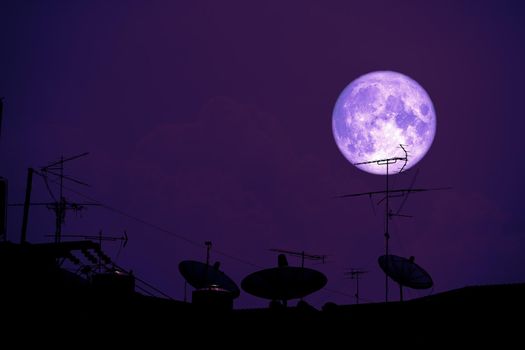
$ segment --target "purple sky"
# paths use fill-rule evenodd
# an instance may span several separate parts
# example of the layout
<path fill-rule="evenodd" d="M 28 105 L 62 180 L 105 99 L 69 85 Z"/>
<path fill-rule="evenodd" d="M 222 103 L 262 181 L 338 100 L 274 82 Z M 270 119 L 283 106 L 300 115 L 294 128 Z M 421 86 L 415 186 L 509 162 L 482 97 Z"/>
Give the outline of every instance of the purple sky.
<path fill-rule="evenodd" d="M 100 230 L 115 236 L 127 229 L 131 242 L 118 256 L 119 263 L 178 299 L 182 299 L 184 282 L 176 267 L 182 259 L 205 259 L 204 240 L 212 240 L 216 249 L 263 267 L 276 265 L 276 257 L 268 248 L 300 250 L 329 256 L 326 265 L 306 264 L 328 275 L 328 288 L 350 296 L 323 290 L 306 299 L 318 307 L 325 302 L 352 303 L 355 283 L 342 275 L 347 267 L 359 267 L 371 270 L 361 281 L 361 296 L 367 300 L 382 300 L 384 280 L 376 261 L 383 252 L 383 207 L 377 206 L 375 216 L 368 198 L 333 199 L 338 194 L 384 189 L 384 177 L 367 174 L 350 165 L 338 150 L 332 136 L 331 113 L 338 95 L 351 80 L 373 70 L 399 71 L 417 80 L 431 96 L 437 112 L 437 131 L 433 146 L 418 166 L 392 179 L 396 186 L 408 186 L 418 167 L 418 187 L 452 186 L 454 190 L 412 195 L 403 210 L 415 218 L 392 220 L 391 253 L 412 256 L 434 277 L 434 293 L 472 284 L 525 282 L 525 225 L 521 198 L 525 196 L 523 150 L 525 78 L 525 7 L 519 2 L 427 1 L 304 1 L 248 3 L 244 1 L 0 1 L 0 95 L 5 98 L 4 120 L 0 142 L 0 174 L 10 180 L 10 203 L 23 201 L 26 168 L 42 166 L 60 156 L 90 151 L 89 157 L 68 164 L 67 173 L 89 182 L 92 188 L 72 187 L 107 204 L 197 242 L 199 247 L 101 208 L 90 208 L 79 217 L 69 214 L 64 233 L 95 234 Z M 53 213 L 44 208 L 31 208 L 28 240 L 42 243 L 54 229 Z M 237 282 L 258 268 L 212 253 L 212 260 L 221 260 L 223 269 Z M 9 209 L 9 240 L 19 241 L 21 209 Z M 235 306 L 266 306 L 267 302 L 242 293 Z M 33 200 L 48 200 L 42 180 L 35 178 Z M 115 258 L 119 245 L 107 243 L 103 248 Z M 407 291 L 407 297 L 423 296 L 429 292 Z M 66 192 L 70 200 L 84 201 L 80 196 Z"/>

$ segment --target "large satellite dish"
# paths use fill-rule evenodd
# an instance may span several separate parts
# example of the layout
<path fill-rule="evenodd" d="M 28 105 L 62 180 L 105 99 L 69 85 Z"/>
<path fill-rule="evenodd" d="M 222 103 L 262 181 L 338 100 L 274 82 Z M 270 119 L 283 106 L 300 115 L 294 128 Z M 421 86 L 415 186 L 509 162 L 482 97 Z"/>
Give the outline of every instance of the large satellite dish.
<path fill-rule="evenodd" d="M 279 267 L 262 270 L 251 274 L 244 278 L 241 284 L 242 289 L 248 293 L 261 298 L 272 300 L 280 300 L 285 301 L 293 299 L 302 298 L 323 288 L 327 282 L 326 276 L 320 272 L 312 269 L 301 267 L 291 267 L 287 265 L 284 255 L 279 255 Z"/>
<path fill-rule="evenodd" d="M 223 272 L 219 270 L 219 262 L 212 265 L 196 261 L 187 260 L 181 262 L 179 265 L 179 271 L 188 283 L 192 286 L 197 289 L 212 288 L 225 290 L 231 293 L 234 298 L 237 298 L 240 294 L 240 290 L 234 281 Z"/>
<path fill-rule="evenodd" d="M 430 275 L 421 267 L 414 262 L 414 257 L 410 257 L 409 259 L 393 255 L 383 255 L 378 258 L 378 262 L 381 268 L 389 277 L 400 285 L 400 288 L 404 286 L 414 289 L 427 289 L 433 287 L 433 282 Z M 402 301 L 402 289 L 400 289 L 401 293 L 400 295 Z"/>

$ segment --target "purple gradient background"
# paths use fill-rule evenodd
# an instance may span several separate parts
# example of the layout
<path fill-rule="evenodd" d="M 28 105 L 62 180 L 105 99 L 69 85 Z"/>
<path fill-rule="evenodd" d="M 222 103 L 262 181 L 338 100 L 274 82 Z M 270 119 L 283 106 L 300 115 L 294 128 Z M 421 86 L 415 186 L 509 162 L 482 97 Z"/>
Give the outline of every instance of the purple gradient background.
<path fill-rule="evenodd" d="M 4 123 L 0 143 L 0 174 L 10 180 L 10 203 L 23 201 L 26 167 L 44 165 L 60 156 L 90 151 L 90 157 L 68 164 L 67 172 L 90 182 L 92 189 L 76 188 L 108 204 L 198 242 L 212 240 L 215 248 L 262 266 L 275 266 L 277 257 L 268 248 L 296 249 L 330 256 L 326 265 L 311 265 L 328 275 L 328 288 L 349 296 L 323 290 L 306 299 L 318 307 L 327 301 L 353 303 L 354 281 L 343 278 L 345 267 L 362 267 L 372 271 L 362 279 L 360 294 L 367 300 L 382 300 L 384 280 L 375 259 L 384 252 L 382 206 L 372 210 L 368 199 L 333 199 L 338 194 L 384 189 L 384 177 L 367 174 L 351 166 L 336 148 L 331 129 L 331 111 L 340 92 L 352 79 L 374 70 L 397 70 L 417 80 L 431 96 L 437 112 L 437 133 L 431 150 L 415 168 L 392 179 L 397 186 L 408 185 L 417 167 L 421 170 L 416 184 L 423 187 L 452 186 L 452 191 L 413 195 L 403 210 L 415 218 L 393 220 L 391 246 L 393 254 L 412 256 L 434 276 L 434 293 L 473 284 L 525 282 L 524 162 L 523 147 L 525 79 L 525 10 L 521 2 L 409 1 L 266 2 L 224 1 L 175 2 L 168 1 L 4 1 L 0 2 L 0 95 L 5 97 Z M 205 259 L 205 250 L 103 209 L 91 208 L 79 218 L 69 214 L 64 233 L 95 234 L 100 229 L 117 236 L 126 228 L 131 240 L 117 261 L 178 299 L 183 299 L 183 281 L 176 267 L 181 259 Z M 54 228 L 54 216 L 44 208 L 31 208 L 28 238 L 33 242 L 47 241 Z M 238 284 L 255 267 L 211 253 Z M 19 240 L 21 209 L 9 209 L 9 240 Z M 265 306 L 267 302 L 242 293 L 236 307 Z M 41 180 L 35 179 L 34 200 L 48 200 Z M 118 247 L 109 243 L 104 247 L 114 258 Z M 429 293 L 410 291 L 408 298 Z M 67 194 L 72 201 L 83 198 Z"/>

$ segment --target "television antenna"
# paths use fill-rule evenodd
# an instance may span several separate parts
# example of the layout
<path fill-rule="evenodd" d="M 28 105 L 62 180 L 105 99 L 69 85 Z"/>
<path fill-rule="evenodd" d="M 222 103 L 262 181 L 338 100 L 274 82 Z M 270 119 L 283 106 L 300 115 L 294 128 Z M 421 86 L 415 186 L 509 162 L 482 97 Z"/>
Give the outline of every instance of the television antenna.
<path fill-rule="evenodd" d="M 122 236 L 114 236 L 104 235 L 102 234 L 102 230 L 100 230 L 98 235 L 73 235 L 75 234 L 63 235 L 60 237 L 65 238 L 82 238 L 88 240 L 99 240 L 99 244 L 102 248 L 102 242 L 105 241 L 121 241 L 122 243 L 121 242 L 123 249 L 127 244 L 129 239 L 126 231 L 124 231 Z M 47 235 L 47 237 L 50 237 L 55 235 Z"/>
<path fill-rule="evenodd" d="M 71 161 L 88 155 L 89 151 L 77 155 L 65 158 L 61 155 L 60 160 L 51 163 L 37 170 L 33 168 L 28 168 L 26 187 L 25 199 L 23 204 L 9 204 L 9 206 L 24 206 L 21 235 L 21 243 L 26 243 L 28 217 L 30 206 L 45 206 L 49 209 L 53 210 L 56 218 L 55 223 L 55 243 L 60 243 L 62 234 L 62 227 L 65 222 L 66 213 L 69 209 L 75 212 L 80 212 L 87 206 L 99 206 L 102 204 L 96 203 L 84 203 L 68 202 L 64 196 L 63 192 L 64 186 L 64 181 L 68 181 L 85 186 L 89 186 L 88 184 L 64 173 L 64 164 Z M 51 202 L 31 202 L 32 182 L 33 174 L 36 174 L 43 178 L 48 192 L 54 201 Z M 56 180 L 51 181 L 59 184 L 59 197 L 57 198 L 49 186 L 49 176 L 54 176 L 59 179 Z"/>
<path fill-rule="evenodd" d="M 310 254 L 306 253 L 303 251 L 296 251 L 280 249 L 273 248 L 268 250 L 271 251 L 289 255 L 292 256 L 301 257 L 301 267 L 304 268 L 304 263 L 305 259 L 308 260 L 321 261 L 324 265 L 327 255 Z"/>
<path fill-rule="evenodd" d="M 117 236 L 103 235 L 103 231 L 99 230 L 99 235 L 79 235 L 71 234 L 61 235 L 62 238 L 80 238 L 92 241 L 97 239 L 100 249 L 102 249 L 102 245 L 104 241 L 108 241 L 112 242 L 121 241 L 121 248 L 125 248 L 128 242 L 128 236 L 126 231 L 124 231 L 122 236 Z M 100 273 L 103 263 L 103 259 L 99 256 L 98 267 Z M 55 235 L 46 235 L 46 237 L 55 237 Z"/>
<path fill-rule="evenodd" d="M 59 160 L 51 163 L 46 166 L 40 168 L 40 174 L 44 179 L 47 188 L 51 196 L 56 201 L 51 205 L 47 207 L 51 209 L 55 212 L 56 220 L 55 243 L 60 243 L 62 231 L 62 226 L 65 222 L 66 210 L 72 210 L 77 212 L 82 210 L 84 205 L 99 205 L 92 203 L 85 203 L 81 204 L 75 203 L 68 203 L 63 194 L 63 184 L 64 180 L 70 181 L 77 184 L 90 187 L 88 184 L 70 176 L 64 174 L 64 164 L 71 161 L 87 156 L 90 152 L 86 152 L 66 158 L 62 155 Z M 49 188 L 48 179 L 49 174 L 50 175 L 57 177 L 59 184 L 59 198 L 57 199 Z"/>
<path fill-rule="evenodd" d="M 407 215 L 399 214 L 402 207 L 406 201 L 407 194 L 430 191 L 450 189 L 449 187 L 439 188 L 413 188 L 414 180 L 409 188 L 395 189 L 391 190 L 389 186 L 390 166 L 399 162 L 403 163 L 398 173 L 402 173 L 408 162 L 408 153 L 404 146 L 400 143 L 400 147 L 405 155 L 388 158 L 366 161 L 358 163 L 354 163 L 354 165 L 375 164 L 379 166 L 386 166 L 386 179 L 385 190 L 381 191 L 373 191 L 341 195 L 335 198 L 347 198 L 352 197 L 367 196 L 371 197 L 380 194 L 385 196 L 377 203 L 379 204 L 385 200 L 385 222 L 384 226 L 385 248 L 385 255 L 388 260 L 390 235 L 389 228 L 389 221 L 393 216 L 404 217 L 411 217 Z M 395 214 L 390 208 L 389 199 L 393 197 L 399 197 L 402 196 L 406 196 L 400 207 Z M 388 302 L 388 274 L 385 272 L 385 302 Z"/>
<path fill-rule="evenodd" d="M 360 268 L 350 268 L 350 271 L 345 272 L 344 275 L 346 276 L 350 276 L 350 279 L 355 279 L 356 281 L 356 292 L 355 294 L 356 304 L 359 304 L 360 297 L 359 294 L 359 281 L 361 277 L 359 277 L 363 274 L 369 272 Z"/>

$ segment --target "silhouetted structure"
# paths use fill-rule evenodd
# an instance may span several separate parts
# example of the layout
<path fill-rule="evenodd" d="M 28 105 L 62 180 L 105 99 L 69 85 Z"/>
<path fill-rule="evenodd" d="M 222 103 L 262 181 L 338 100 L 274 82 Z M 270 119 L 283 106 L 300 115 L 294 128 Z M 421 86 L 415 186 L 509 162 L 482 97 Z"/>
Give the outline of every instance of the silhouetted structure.
<path fill-rule="evenodd" d="M 196 289 L 192 294 L 192 303 L 198 307 L 205 310 L 229 310 L 233 309 L 233 300 L 240 295 L 240 291 L 236 283 L 223 272 L 219 270 L 220 262 L 215 262 L 212 267 L 210 264 L 210 253 L 212 245 L 212 241 L 206 241 L 206 263 L 188 260 L 179 263 L 179 270 L 185 281 Z M 186 289 L 185 291 L 185 301 L 186 299 Z"/>
<path fill-rule="evenodd" d="M 351 268 L 350 271 L 346 272 L 345 275 L 350 276 L 351 279 L 355 279 L 356 281 L 356 292 L 355 294 L 356 304 L 359 304 L 360 300 L 359 289 L 359 285 L 360 275 L 369 272 L 362 269 L 356 268 Z"/>
<path fill-rule="evenodd" d="M 3 98 L 0 98 L 0 138 L 1 136 L 2 129 L 3 113 Z"/>
<path fill-rule="evenodd" d="M 389 222 L 391 218 L 395 216 L 406 217 L 411 217 L 409 216 L 400 214 L 399 212 L 406 200 L 408 194 L 415 192 L 423 192 L 428 191 L 448 189 L 449 188 L 417 189 L 413 189 L 413 182 L 409 188 L 391 190 L 389 186 L 389 175 L 390 177 L 389 167 L 398 162 L 404 163 L 398 171 L 398 174 L 402 172 L 406 166 L 408 161 L 408 153 L 404 146 L 400 144 L 400 147 L 404 153 L 404 157 L 395 157 L 366 161 L 354 164 L 354 165 L 375 164 L 379 166 L 386 166 L 386 185 L 384 191 L 375 191 L 349 194 L 338 196 L 338 198 L 356 197 L 366 195 L 371 198 L 373 195 L 384 194 L 384 198 L 379 203 L 385 200 L 385 213 L 384 222 L 385 228 L 384 232 L 385 242 L 385 256 L 389 256 L 389 243 L 390 239 Z M 405 196 L 404 200 L 399 209 L 395 214 L 390 208 L 389 201 L 392 196 Z M 388 276 L 385 272 L 385 302 L 388 302 L 388 296 L 389 292 L 388 285 Z"/>
<path fill-rule="evenodd" d="M 8 183 L 6 179 L 0 177 L 0 242 L 5 241 L 7 232 L 7 222 L 8 190 Z"/>
<path fill-rule="evenodd" d="M 399 284 L 400 290 L 400 300 L 403 301 L 403 286 L 415 289 L 427 289 L 433 287 L 433 282 L 429 274 L 422 268 L 414 262 L 414 258 L 413 256 L 408 259 L 394 255 L 383 255 L 378 258 L 378 262 L 382 270 L 392 279 Z"/>
<path fill-rule="evenodd" d="M 248 293 L 261 298 L 272 300 L 279 300 L 286 304 L 288 300 L 302 298 L 323 288 L 327 282 L 326 276 L 320 272 L 312 269 L 301 267 L 289 267 L 284 254 L 279 254 L 278 259 L 278 267 L 262 270 L 251 274 L 244 278 L 241 284 L 242 289 Z"/>
<path fill-rule="evenodd" d="M 32 244 L 26 238 L 33 172 L 42 176 L 48 176 L 29 168 L 28 173 L 21 244 L 1 240 L 6 223 L 7 181 L 0 178 L 0 297 L 3 303 L 2 319 L 10 322 L 21 315 L 23 319 L 22 328 L 25 335 L 34 330 L 51 330 L 55 340 L 62 340 L 63 328 L 73 328 L 89 338 L 97 330 L 108 330 L 104 336 L 113 338 L 131 337 L 130 325 L 135 329 L 166 327 L 170 338 L 188 335 L 184 332 L 199 330 L 203 341 L 217 341 L 217 337 L 207 337 L 209 329 L 228 327 L 230 336 L 243 332 L 272 340 L 315 338 L 328 339 L 325 335 L 333 335 L 326 329 L 340 330 L 341 325 L 355 332 L 373 329 L 382 334 L 400 335 L 400 331 L 421 327 L 428 335 L 437 333 L 436 329 L 426 326 L 437 319 L 447 320 L 445 326 L 449 328 L 456 324 L 463 330 L 464 324 L 509 325 L 524 312 L 525 284 L 473 287 L 469 287 L 400 303 L 372 303 L 356 305 L 337 305 L 328 301 L 321 312 L 302 300 L 296 307 L 285 307 L 288 300 L 304 297 L 323 288 L 327 282 L 326 276 L 320 272 L 304 267 L 304 259 L 324 260 L 324 256 L 310 255 L 303 252 L 282 251 L 302 258 L 302 267 L 289 267 L 285 254 L 278 255 L 278 267 L 262 270 L 248 275 L 242 282 L 242 288 L 250 294 L 271 300 L 272 308 L 233 310 L 233 299 L 239 296 L 240 290 L 236 283 L 221 271 L 218 263 L 209 265 L 211 242 L 206 242 L 207 249 L 206 262 L 184 261 L 179 264 L 180 272 L 196 290 L 191 304 L 174 300 L 128 271 L 118 266 L 101 249 L 102 240 L 120 240 L 127 243 L 127 237 L 84 235 L 64 235 L 57 229 L 54 243 Z M 387 254 L 379 258 L 380 267 L 400 285 L 418 289 L 431 287 L 433 283 L 429 275 L 412 260 Z M 67 209 L 78 209 L 79 204 L 67 203 L 61 193 L 60 199 L 43 205 L 54 205 L 58 228 Z M 291 326 L 304 330 L 306 326 L 316 329 L 311 333 L 289 333 Z M 98 240 L 64 242 L 60 238 L 80 238 Z M 52 167 L 63 164 L 67 159 L 62 158 L 59 162 L 48 166 L 47 173 L 55 171 Z M 409 188 L 397 191 L 407 193 L 426 190 Z M 59 170 L 59 179 L 67 179 Z M 377 322 L 377 320 L 393 320 L 396 322 Z M 387 220 L 392 216 L 387 207 Z M 68 269 L 64 265 L 74 266 L 74 270 Z M 390 193 L 387 185 L 386 200 Z M 354 271 L 357 278 L 361 272 Z M 386 193 L 382 191 L 367 194 Z"/>
<path fill-rule="evenodd" d="M 314 254 L 310 254 L 303 251 L 293 251 L 289 250 L 272 248 L 270 251 L 276 252 L 302 258 L 301 259 L 301 267 L 304 267 L 304 261 L 307 260 L 320 261 L 324 264 L 326 257 L 326 255 Z"/>

